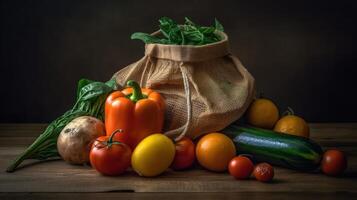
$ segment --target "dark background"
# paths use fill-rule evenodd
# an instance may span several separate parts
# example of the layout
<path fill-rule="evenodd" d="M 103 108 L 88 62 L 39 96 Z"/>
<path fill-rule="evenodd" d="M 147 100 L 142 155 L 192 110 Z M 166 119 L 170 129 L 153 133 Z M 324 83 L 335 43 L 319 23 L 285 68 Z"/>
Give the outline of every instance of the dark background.
<path fill-rule="evenodd" d="M 229 36 L 232 52 L 240 58 L 243 63 L 256 79 L 258 91 L 275 100 L 283 111 L 289 105 L 299 114 L 311 122 L 330 122 L 357 121 L 356 96 L 356 52 L 355 40 L 356 34 L 356 6 L 350 1 L 337 1 L 333 3 L 326 1 L 203 1 L 169 1 L 165 0 L 153 1 L 102 1 L 65 1 L 59 0 L 47 1 L 41 0 L 31 1 L 9 0 L 1 2 L 1 100 L 0 123 L 9 122 L 49 122 L 70 108 L 74 101 L 77 80 L 83 77 L 103 81 L 107 80 L 118 70 L 143 56 L 143 44 L 139 41 L 130 40 L 130 34 L 137 31 L 152 32 L 157 29 L 157 20 L 162 16 L 168 16 L 182 23 L 185 16 L 200 24 L 210 25 L 216 17 L 220 20 Z"/>

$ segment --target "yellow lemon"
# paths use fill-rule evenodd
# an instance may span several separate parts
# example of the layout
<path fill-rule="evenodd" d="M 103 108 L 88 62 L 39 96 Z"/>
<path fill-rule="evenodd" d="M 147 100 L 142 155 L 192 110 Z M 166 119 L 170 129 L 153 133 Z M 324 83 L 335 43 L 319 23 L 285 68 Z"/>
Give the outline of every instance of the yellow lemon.
<path fill-rule="evenodd" d="M 257 99 L 252 103 L 247 111 L 247 118 L 249 123 L 254 126 L 262 128 L 271 129 L 272 129 L 279 118 L 279 112 L 277 107 L 272 101 L 268 99 L 260 98 L 261 99 Z"/>
<path fill-rule="evenodd" d="M 158 133 L 159 134 L 153 134 L 143 139 L 136 147 L 132 155 L 131 162 L 132 167 L 139 175 L 149 177 L 156 176 L 164 172 L 171 164 L 174 158 L 175 154 L 175 146 L 172 140 L 166 136 Z"/>
<path fill-rule="evenodd" d="M 273 131 L 275 131 L 292 135 L 300 136 L 308 138 L 309 136 L 309 127 L 305 120 L 300 117 L 293 115 L 289 115 L 282 117 L 276 124 Z"/>

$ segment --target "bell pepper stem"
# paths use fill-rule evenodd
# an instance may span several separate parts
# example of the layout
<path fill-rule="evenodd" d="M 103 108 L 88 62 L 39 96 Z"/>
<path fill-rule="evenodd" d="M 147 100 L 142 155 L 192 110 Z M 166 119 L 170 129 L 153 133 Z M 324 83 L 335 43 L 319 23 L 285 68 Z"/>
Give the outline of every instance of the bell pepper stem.
<path fill-rule="evenodd" d="M 133 92 L 131 96 L 130 95 L 130 100 L 134 101 L 135 102 L 139 101 L 139 100 L 144 98 L 143 94 L 142 93 L 140 85 L 136 82 L 132 80 L 130 80 L 127 82 L 127 86 L 131 87 L 133 88 Z"/>

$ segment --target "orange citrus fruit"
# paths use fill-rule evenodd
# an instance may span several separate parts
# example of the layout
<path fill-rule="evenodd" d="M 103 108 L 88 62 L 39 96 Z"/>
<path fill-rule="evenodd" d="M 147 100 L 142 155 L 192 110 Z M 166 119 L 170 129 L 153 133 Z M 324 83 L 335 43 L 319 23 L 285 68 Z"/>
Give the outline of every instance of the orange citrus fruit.
<path fill-rule="evenodd" d="M 249 123 L 254 126 L 262 128 L 271 129 L 272 129 L 279 118 L 279 111 L 277 107 L 272 101 L 268 99 L 261 98 L 253 101 L 253 102 L 250 106 L 247 111 L 247 118 Z"/>
<path fill-rule="evenodd" d="M 236 149 L 234 144 L 230 138 L 225 135 L 221 133 L 209 133 L 201 138 L 198 143 L 196 147 L 196 155 L 197 159 L 201 166 L 209 170 L 219 172 L 226 170 L 230 161 L 236 154 Z"/>
<path fill-rule="evenodd" d="M 275 124 L 274 131 L 288 134 L 293 135 L 300 136 L 308 138 L 309 136 L 309 127 L 305 120 L 295 115 L 288 115 L 283 117 Z"/>

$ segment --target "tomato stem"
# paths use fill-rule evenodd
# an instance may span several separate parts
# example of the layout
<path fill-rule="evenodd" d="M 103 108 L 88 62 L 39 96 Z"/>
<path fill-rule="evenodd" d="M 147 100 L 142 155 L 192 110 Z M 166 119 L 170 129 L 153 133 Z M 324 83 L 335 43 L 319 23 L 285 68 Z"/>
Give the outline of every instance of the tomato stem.
<path fill-rule="evenodd" d="M 114 131 L 111 135 L 108 141 L 107 142 L 108 145 L 111 145 L 113 142 L 114 135 L 118 134 L 116 133 L 121 133 L 124 131 L 122 129 L 118 129 Z"/>

